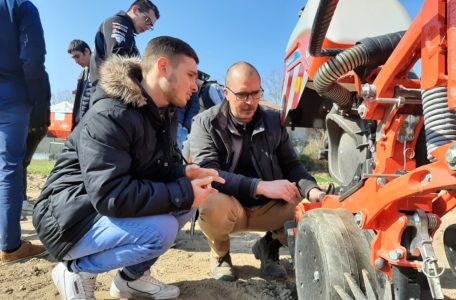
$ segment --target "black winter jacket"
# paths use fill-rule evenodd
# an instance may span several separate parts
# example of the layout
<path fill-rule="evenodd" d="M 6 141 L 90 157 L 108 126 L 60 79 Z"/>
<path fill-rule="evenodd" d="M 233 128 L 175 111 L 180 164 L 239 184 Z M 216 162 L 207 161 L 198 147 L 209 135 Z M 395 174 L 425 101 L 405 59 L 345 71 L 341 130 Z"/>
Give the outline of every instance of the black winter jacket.
<path fill-rule="evenodd" d="M 89 68 L 85 67 L 81 73 L 78 79 L 75 96 L 74 101 L 72 119 L 73 123 L 72 126 L 72 130 L 80 121 L 87 111 L 89 107 L 91 91 L 91 85 L 89 79 Z"/>
<path fill-rule="evenodd" d="M 239 198 L 255 198 L 256 190 L 259 179 L 233 173 L 238 163 L 242 147 L 242 136 L 229 120 L 229 105 L 227 100 L 197 115 L 193 123 L 190 138 L 190 151 L 193 161 L 203 167 L 216 169 L 227 182 L 223 185 L 214 183 L 214 187 L 221 192 Z M 256 173 L 260 175 L 260 179 L 267 181 L 283 179 L 287 179 L 292 182 L 300 182 L 300 189 L 304 197 L 308 197 L 309 191 L 313 188 L 318 188 L 314 178 L 308 173 L 303 165 L 298 159 L 285 127 L 281 126 L 279 113 L 259 106 L 259 114 L 252 135 L 251 157 Z"/>
<path fill-rule="evenodd" d="M 41 240 L 51 255 L 60 261 L 65 255 L 102 215 L 120 218 L 165 214 L 172 211 L 190 209 L 194 199 L 191 183 L 184 176 L 184 169 L 176 144 L 177 116 L 173 107 L 159 110 L 140 86 L 141 74 L 139 59 L 112 57 L 103 66 L 100 71 L 101 80 L 97 94 L 104 90 L 105 95 L 88 111 L 71 135 L 44 187 L 33 212 L 33 223 Z"/>

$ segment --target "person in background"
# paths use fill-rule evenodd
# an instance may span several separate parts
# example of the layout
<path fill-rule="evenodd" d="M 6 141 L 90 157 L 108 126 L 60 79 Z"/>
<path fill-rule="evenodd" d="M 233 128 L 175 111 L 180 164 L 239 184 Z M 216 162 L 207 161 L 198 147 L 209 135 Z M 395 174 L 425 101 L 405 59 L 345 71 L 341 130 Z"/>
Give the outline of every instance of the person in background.
<path fill-rule="evenodd" d="M 91 53 L 92 53 L 90 48 L 87 43 L 83 41 L 78 39 L 74 39 L 69 44 L 67 52 L 75 62 L 83 68 L 83 69 L 78 79 L 76 90 L 74 92 L 75 96 L 74 100 L 73 111 L 72 130 L 79 123 L 83 116 L 87 111 L 89 106 L 90 98 L 90 92 L 89 69 Z"/>
<path fill-rule="evenodd" d="M 210 75 L 203 72 L 199 72 L 198 80 L 199 94 L 199 112 L 205 111 L 211 107 L 216 105 L 220 103 L 225 99 L 224 94 L 224 86 L 219 83 L 215 80 L 209 80 Z"/>
<path fill-rule="evenodd" d="M 186 106 L 178 109 L 178 129 L 177 140 L 179 149 L 182 150 L 184 143 L 187 139 L 187 137 L 191 130 L 191 126 L 193 117 L 198 114 L 199 108 L 199 100 L 198 91 L 191 96 L 189 101 Z"/>
<path fill-rule="evenodd" d="M 154 28 L 155 24 L 160 16 L 157 6 L 149 0 L 136 0 L 131 5 L 127 12 L 121 11 L 104 21 L 100 26 L 95 37 L 95 45 L 91 57 L 89 77 L 91 87 L 90 90 L 90 96 L 95 93 L 97 84 L 99 79 L 99 74 L 98 70 L 100 66 L 105 60 L 113 55 L 117 55 L 127 57 L 139 57 L 140 53 L 136 45 L 135 36 L 143 33 Z M 91 99 L 89 107 L 93 105 L 93 99 Z"/>
<path fill-rule="evenodd" d="M 53 257 L 61 262 L 52 270 L 52 278 L 63 299 L 94 299 L 94 291 L 97 274 L 120 268 L 111 285 L 110 295 L 117 298 L 144 298 L 167 299 L 178 297 L 180 292 L 178 287 L 162 283 L 151 276 L 150 269 L 156 260 L 171 247 L 176 238 L 178 231 L 193 215 L 196 208 L 205 201 L 209 194 L 216 192 L 211 186 L 212 181 L 224 182 L 215 170 L 201 168 L 196 165 L 184 166 L 176 143 L 177 127 L 176 107 L 184 107 L 197 88 L 196 83 L 198 57 L 194 50 L 185 42 L 176 38 L 164 36 L 153 39 L 148 43 L 143 59 L 114 56 L 107 60 L 100 69 L 100 81 L 95 95 L 100 99 L 89 110 L 70 136 L 35 205 L 33 223 L 40 239 Z"/>
<path fill-rule="evenodd" d="M 255 243 L 252 250 L 256 258 L 261 261 L 261 272 L 266 276 L 273 279 L 287 279 L 287 272 L 279 262 L 279 248 L 288 244 L 284 228 L 284 222 L 294 219 L 295 207 L 304 197 L 313 202 L 318 201 L 326 194 L 319 189 L 315 180 L 306 170 L 298 159 L 285 127 L 280 125 L 280 113 L 258 106 L 263 93 L 260 75 L 254 66 L 246 62 L 239 62 L 232 65 L 227 71 L 224 91 L 225 101 L 197 115 L 193 123 L 190 138 L 190 152 L 194 163 L 206 168 L 212 168 L 219 171 L 220 175 L 227 182 L 223 185 L 214 184 L 214 188 L 218 189 L 220 193 L 209 196 L 206 202 L 199 209 L 200 214 L 199 225 L 207 238 L 211 249 L 210 270 L 212 277 L 219 280 L 233 281 L 237 278 L 230 256 L 230 234 L 237 232 L 254 231 L 267 231 L 266 235 Z"/>
<path fill-rule="evenodd" d="M 178 144 L 183 153 L 184 158 L 188 158 L 189 147 L 187 137 L 191 130 L 191 125 L 195 116 L 199 113 L 223 101 L 224 99 L 223 90 L 223 86 L 217 82 L 208 80 L 210 75 L 199 70 L 197 80 L 198 92 L 192 95 L 192 97 L 186 107 L 178 109 Z M 186 146 L 184 148 L 184 141 Z"/>
<path fill-rule="evenodd" d="M 21 239 L 21 228 L 20 224 L 21 212 L 24 196 L 24 167 L 26 163 L 27 139 L 30 131 L 30 139 L 35 143 L 36 136 L 40 136 L 43 132 L 36 133 L 32 128 L 40 128 L 49 123 L 49 108 L 50 90 L 48 77 L 44 65 L 46 52 L 43 31 L 38 10 L 31 1 L 17 0 L 0 0 L 0 24 L 3 34 L 0 34 L 0 47 L 2 51 L 0 58 L 0 264 L 6 264 L 18 262 L 28 258 L 40 256 L 46 254 L 45 248 Z M 28 147 L 31 153 L 33 147 Z"/>

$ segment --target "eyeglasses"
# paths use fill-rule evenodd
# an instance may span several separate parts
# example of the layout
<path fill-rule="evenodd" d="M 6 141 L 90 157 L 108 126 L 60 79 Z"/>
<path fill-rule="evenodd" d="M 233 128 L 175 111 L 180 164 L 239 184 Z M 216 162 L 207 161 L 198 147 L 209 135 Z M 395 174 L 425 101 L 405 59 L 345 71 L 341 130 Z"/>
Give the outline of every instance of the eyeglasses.
<path fill-rule="evenodd" d="M 150 26 L 150 30 L 153 30 L 154 26 L 154 24 L 149 16 L 148 17 L 146 13 L 143 13 L 144 17 L 145 24 L 148 26 Z"/>
<path fill-rule="evenodd" d="M 253 97 L 251 98 L 255 100 L 256 100 L 260 99 L 263 95 L 263 91 L 264 92 L 262 88 L 259 89 L 261 90 L 258 90 L 250 92 L 235 92 L 228 87 L 226 87 L 229 91 L 235 95 L 237 100 L 240 101 L 248 101 L 249 96 Z"/>

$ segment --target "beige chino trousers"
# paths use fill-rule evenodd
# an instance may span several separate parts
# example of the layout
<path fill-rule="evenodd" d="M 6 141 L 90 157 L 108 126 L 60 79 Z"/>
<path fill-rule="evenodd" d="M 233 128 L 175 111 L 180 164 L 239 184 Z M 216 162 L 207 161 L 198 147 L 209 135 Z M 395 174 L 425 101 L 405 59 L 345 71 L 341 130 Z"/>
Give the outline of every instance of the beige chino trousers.
<path fill-rule="evenodd" d="M 229 235 L 232 233 L 250 231 L 271 231 L 273 238 L 279 240 L 283 245 L 287 245 L 287 238 L 283 226 L 286 221 L 294 219 L 295 211 L 295 206 L 288 203 L 282 200 L 273 200 L 261 206 L 249 207 L 243 207 L 237 199 L 222 193 L 208 195 L 207 201 L 199 208 L 200 215 L 199 222 L 200 227 L 207 238 L 210 246 L 212 250 L 218 257 L 222 257 L 228 253 L 230 249 L 230 240 Z"/>

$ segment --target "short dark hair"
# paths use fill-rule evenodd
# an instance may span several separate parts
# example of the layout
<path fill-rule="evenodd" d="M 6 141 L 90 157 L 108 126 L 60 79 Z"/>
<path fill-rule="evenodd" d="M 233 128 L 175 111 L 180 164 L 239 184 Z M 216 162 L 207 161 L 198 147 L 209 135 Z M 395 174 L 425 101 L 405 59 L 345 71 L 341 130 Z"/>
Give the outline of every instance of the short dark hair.
<path fill-rule="evenodd" d="M 153 63 L 160 57 L 167 57 L 172 63 L 176 61 L 177 56 L 184 55 L 191 58 L 195 60 L 196 64 L 199 64 L 199 59 L 194 49 L 190 45 L 183 41 L 177 38 L 168 36 L 162 36 L 151 39 L 148 43 L 144 52 L 141 64 L 143 72 L 143 74 L 149 71 Z"/>
<path fill-rule="evenodd" d="M 155 15 L 156 19 L 159 19 L 160 15 L 159 11 L 156 5 L 155 5 L 149 0 L 135 0 L 131 5 L 129 9 L 127 10 L 130 11 L 134 5 L 138 6 L 139 11 L 145 13 L 146 13 L 150 10 L 154 10 L 153 11 Z"/>
<path fill-rule="evenodd" d="M 87 43 L 83 41 L 78 39 L 75 39 L 71 41 L 68 47 L 68 53 L 70 54 L 75 51 L 79 51 L 82 53 L 84 53 L 86 48 L 88 49 L 91 54 L 91 50 Z"/>

